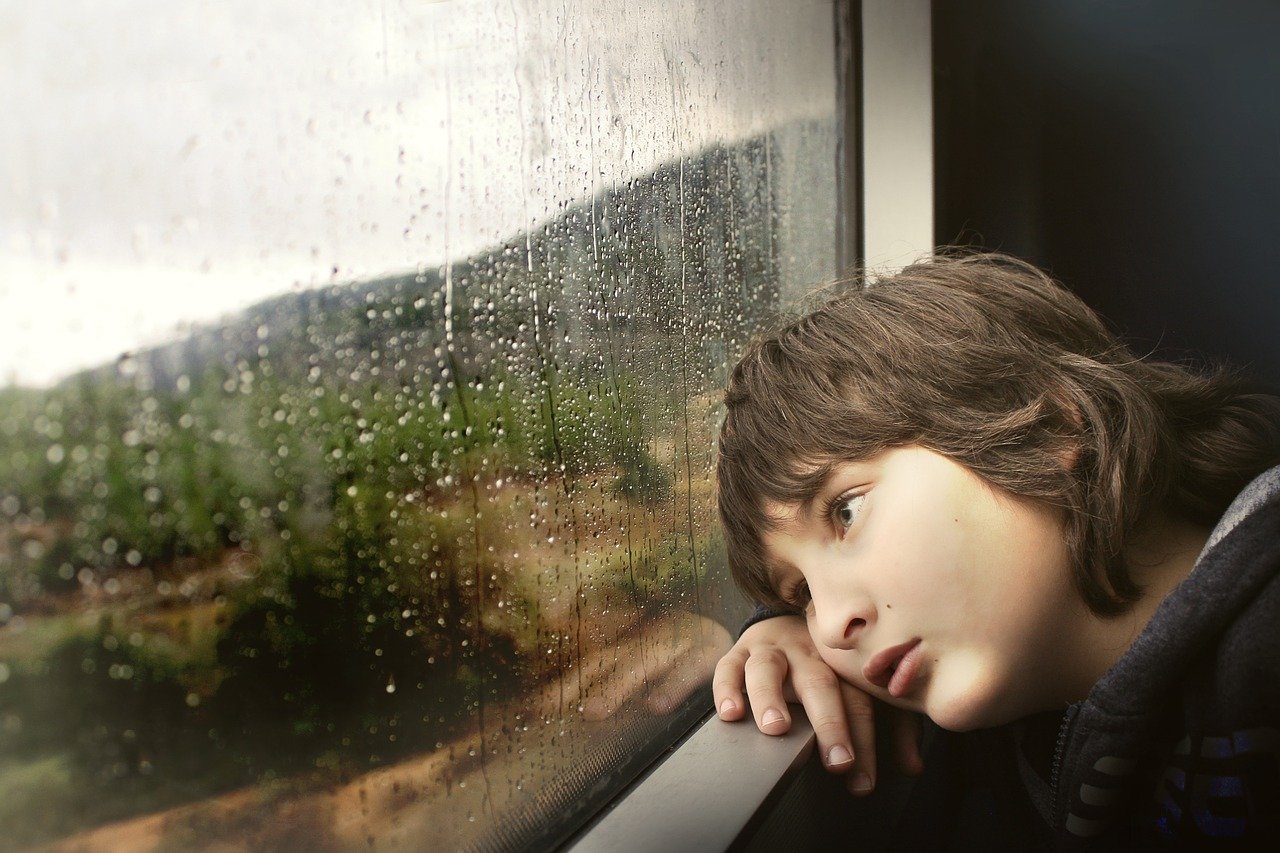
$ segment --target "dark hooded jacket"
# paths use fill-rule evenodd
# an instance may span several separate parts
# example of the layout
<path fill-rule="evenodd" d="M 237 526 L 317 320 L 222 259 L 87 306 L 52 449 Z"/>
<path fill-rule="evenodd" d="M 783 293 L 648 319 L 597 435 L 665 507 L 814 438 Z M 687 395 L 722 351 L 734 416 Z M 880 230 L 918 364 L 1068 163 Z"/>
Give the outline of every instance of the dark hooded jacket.
<path fill-rule="evenodd" d="M 1048 816 L 1059 847 L 1131 841 L 1150 846 L 1179 842 L 1233 846 L 1273 841 L 1269 849 L 1280 849 L 1280 466 L 1261 474 L 1239 495 L 1216 526 L 1189 576 L 1162 602 L 1154 617 L 1123 657 L 1099 680 L 1085 700 L 1065 712 L 1050 772 Z"/>
<path fill-rule="evenodd" d="M 1159 849 L 1164 847 L 1280 850 L 1280 469 L 1263 472 L 1240 493 L 1213 530 L 1190 575 L 1168 595 L 1131 647 L 1078 704 L 994 729 L 967 733 L 938 732 L 926 760 L 926 774 L 917 784 L 893 839 L 901 849 Z"/>

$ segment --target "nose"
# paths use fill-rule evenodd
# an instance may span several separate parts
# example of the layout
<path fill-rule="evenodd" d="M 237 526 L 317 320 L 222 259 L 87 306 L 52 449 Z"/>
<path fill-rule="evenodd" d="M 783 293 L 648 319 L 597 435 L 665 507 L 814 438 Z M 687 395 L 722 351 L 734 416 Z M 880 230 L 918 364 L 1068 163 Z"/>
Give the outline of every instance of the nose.
<path fill-rule="evenodd" d="M 875 620 L 875 607 L 869 600 L 862 596 L 848 596 L 822 601 L 815 592 L 813 602 L 814 610 L 813 623 L 815 640 L 829 648 L 847 650 L 856 648 L 864 631 Z"/>

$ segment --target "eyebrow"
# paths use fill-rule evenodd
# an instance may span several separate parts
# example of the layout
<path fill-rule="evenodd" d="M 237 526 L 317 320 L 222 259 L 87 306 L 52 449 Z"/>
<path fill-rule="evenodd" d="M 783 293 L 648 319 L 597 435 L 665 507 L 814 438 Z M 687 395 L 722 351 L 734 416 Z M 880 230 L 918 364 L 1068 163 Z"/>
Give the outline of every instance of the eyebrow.
<path fill-rule="evenodd" d="M 789 496 L 793 501 L 781 505 L 782 512 L 771 511 L 766 505 L 763 512 L 769 530 L 784 530 L 794 524 L 807 520 L 810 516 L 815 501 L 827 491 L 837 468 L 837 463 L 826 463 L 808 473 L 797 476 L 799 483 Z M 766 566 L 767 573 L 772 579 L 776 563 L 769 559 Z M 790 511 L 790 507 L 795 507 L 794 511 Z"/>
<path fill-rule="evenodd" d="M 797 499 L 799 510 L 796 516 L 808 514 L 814 502 L 825 490 L 841 463 L 840 461 L 829 461 L 819 465 L 810 472 L 796 476 L 798 482 L 794 495 Z"/>
<path fill-rule="evenodd" d="M 830 493 L 832 497 L 838 490 L 835 486 L 835 478 L 840 469 L 849 466 L 861 466 L 866 463 L 862 460 L 834 460 L 822 464 L 812 471 L 797 478 L 799 483 L 796 493 L 798 500 L 798 509 L 792 519 L 808 517 L 817 501 Z M 855 474 L 861 470 L 856 468 Z M 864 472 L 870 478 L 870 473 Z"/>

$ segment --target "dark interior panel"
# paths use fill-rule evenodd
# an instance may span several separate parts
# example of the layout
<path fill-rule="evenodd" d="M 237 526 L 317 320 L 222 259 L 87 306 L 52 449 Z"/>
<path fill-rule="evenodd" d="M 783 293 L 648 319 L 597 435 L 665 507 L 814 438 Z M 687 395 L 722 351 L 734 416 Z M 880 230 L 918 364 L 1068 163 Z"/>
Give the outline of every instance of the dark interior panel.
<path fill-rule="evenodd" d="M 1280 385 L 1280 350 L 1274 325 L 1280 317 L 1280 296 L 1272 256 L 1280 229 L 1280 53 L 1274 46 L 1280 27 L 1280 3 L 1254 1 L 1223 3 L 1164 0 L 1160 2 L 1082 3 L 1075 0 L 975 0 L 934 3 L 937 240 L 1007 251 L 1047 267 L 1129 336 L 1139 349 L 1177 358 L 1191 351 L 1239 363 L 1272 386 Z"/>

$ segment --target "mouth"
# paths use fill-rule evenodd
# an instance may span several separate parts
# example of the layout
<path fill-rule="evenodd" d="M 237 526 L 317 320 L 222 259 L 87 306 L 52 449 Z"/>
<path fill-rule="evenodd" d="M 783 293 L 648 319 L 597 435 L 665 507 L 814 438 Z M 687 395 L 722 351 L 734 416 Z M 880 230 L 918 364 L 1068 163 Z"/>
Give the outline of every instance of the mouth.
<path fill-rule="evenodd" d="M 870 683 L 888 690 L 891 697 L 898 698 L 908 691 L 922 660 L 921 638 L 916 638 L 907 642 L 884 649 L 872 656 L 863 669 L 863 675 Z"/>

